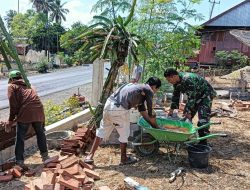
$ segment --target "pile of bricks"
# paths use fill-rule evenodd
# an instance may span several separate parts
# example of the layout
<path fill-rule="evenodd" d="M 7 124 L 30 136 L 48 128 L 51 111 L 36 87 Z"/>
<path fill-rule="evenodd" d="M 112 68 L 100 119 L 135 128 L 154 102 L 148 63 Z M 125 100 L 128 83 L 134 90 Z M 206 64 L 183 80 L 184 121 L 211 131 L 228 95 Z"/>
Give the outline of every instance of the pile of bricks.
<path fill-rule="evenodd" d="M 93 170 L 93 166 L 85 163 L 74 155 L 70 156 L 64 156 L 60 160 L 58 156 L 53 157 L 45 161 L 43 169 L 41 175 L 41 177 L 34 180 L 30 181 L 30 183 L 25 185 L 25 190 L 81 190 L 79 189 L 86 190 L 90 190 L 93 188 L 95 180 L 99 180 L 100 178 L 99 174 Z M 103 187 L 98 188 L 103 190 Z M 107 186 L 106 190 L 110 189 Z"/>
<path fill-rule="evenodd" d="M 248 101 L 247 101 L 236 100 L 232 102 L 232 106 L 234 106 L 235 107 L 237 111 L 250 111 L 250 102 Z"/>
<path fill-rule="evenodd" d="M 6 148 L 7 148 L 15 144 L 16 132 L 16 126 L 12 126 L 11 132 L 10 133 L 6 133 L 5 130 L 5 126 L 4 128 L 5 123 L 4 122 L 0 122 L 0 151 L 5 149 Z M 35 135 L 35 132 L 33 128 L 31 127 L 30 127 L 25 136 L 25 139 L 27 139 Z"/>
<path fill-rule="evenodd" d="M 85 190 L 90 190 L 93 188 L 95 180 L 99 180 L 100 178 L 99 174 L 93 170 L 93 166 L 85 163 L 74 155 L 69 156 L 67 155 L 59 158 L 59 156 L 55 156 L 45 161 L 43 165 L 39 166 L 33 170 L 28 170 L 28 168 L 25 170 L 15 165 L 14 167 L 14 162 L 5 163 L 5 165 L 2 165 L 2 172 L 0 172 L 0 182 L 8 182 L 16 178 L 21 178 L 22 175 L 29 177 L 35 176 L 37 172 L 41 173 L 40 177 L 33 180 L 30 180 L 29 184 L 25 184 L 24 190 Z M 98 187 L 99 190 L 110 190 L 110 188 L 106 186 Z"/>
<path fill-rule="evenodd" d="M 95 133 L 90 129 L 86 127 L 78 127 L 76 131 L 74 136 L 70 139 L 68 139 L 64 140 L 61 146 L 61 154 L 64 155 L 70 155 L 74 154 L 77 155 L 81 153 L 81 152 L 85 152 L 86 149 L 88 144 L 91 144 L 95 136 Z"/>

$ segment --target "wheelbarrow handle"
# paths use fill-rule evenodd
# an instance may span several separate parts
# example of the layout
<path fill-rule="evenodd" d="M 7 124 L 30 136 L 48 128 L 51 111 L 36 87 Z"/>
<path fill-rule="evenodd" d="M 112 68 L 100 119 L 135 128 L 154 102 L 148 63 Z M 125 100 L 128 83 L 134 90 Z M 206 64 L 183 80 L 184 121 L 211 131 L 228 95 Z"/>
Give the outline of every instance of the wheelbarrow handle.
<path fill-rule="evenodd" d="M 222 123 L 220 122 L 210 122 L 208 123 L 196 128 L 195 130 L 197 131 L 201 129 L 207 128 L 211 125 L 218 125 Z"/>
<path fill-rule="evenodd" d="M 216 134 L 211 134 L 201 137 L 195 138 L 185 142 L 185 144 L 194 143 L 195 142 L 199 142 L 199 141 L 211 138 L 222 137 L 227 137 L 227 134 L 219 133 L 214 133 Z"/>

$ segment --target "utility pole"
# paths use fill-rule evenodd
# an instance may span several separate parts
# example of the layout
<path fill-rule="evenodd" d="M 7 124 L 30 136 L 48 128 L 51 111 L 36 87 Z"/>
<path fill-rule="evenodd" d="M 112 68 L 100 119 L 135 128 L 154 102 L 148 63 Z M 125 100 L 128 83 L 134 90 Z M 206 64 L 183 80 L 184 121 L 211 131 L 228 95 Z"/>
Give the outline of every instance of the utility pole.
<path fill-rule="evenodd" d="M 18 14 L 19 12 L 19 0 L 18 1 Z"/>
<path fill-rule="evenodd" d="M 211 10 L 209 19 L 213 18 L 212 17 L 213 12 L 215 4 L 220 4 L 220 1 L 217 2 L 216 0 L 209 0 L 210 3 L 212 3 L 212 9 Z"/>

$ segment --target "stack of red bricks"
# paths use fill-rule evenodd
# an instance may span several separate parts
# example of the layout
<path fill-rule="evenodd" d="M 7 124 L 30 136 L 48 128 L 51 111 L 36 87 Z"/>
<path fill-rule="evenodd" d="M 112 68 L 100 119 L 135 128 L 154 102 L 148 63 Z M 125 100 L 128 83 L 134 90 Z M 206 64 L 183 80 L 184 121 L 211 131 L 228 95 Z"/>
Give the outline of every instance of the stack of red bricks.
<path fill-rule="evenodd" d="M 100 180 L 100 175 L 93 170 L 93 166 L 85 163 L 74 155 L 70 156 L 65 156 L 59 160 L 59 156 L 53 157 L 45 161 L 43 170 L 40 178 L 34 180 L 25 186 L 25 190 L 67 190 L 69 189 L 74 190 L 80 190 L 78 189 L 87 190 L 91 190 L 94 184 L 94 180 Z"/>
<path fill-rule="evenodd" d="M 6 148 L 7 148 L 15 144 L 16 132 L 16 126 L 12 126 L 11 132 L 7 133 L 5 131 L 5 123 L 1 121 L 0 122 L 0 151 L 5 149 Z M 33 128 L 29 128 L 29 129 L 26 134 L 25 137 L 25 139 L 27 139 L 35 135 L 35 130 L 34 132 Z"/>
<path fill-rule="evenodd" d="M 62 145 L 61 146 L 61 154 L 64 155 L 70 155 L 74 154 L 77 155 L 81 153 L 81 152 L 85 152 L 87 145 L 91 143 L 95 136 L 95 134 L 93 131 L 86 127 L 80 127 L 82 128 L 77 128 L 77 129 L 74 136 L 70 139 L 64 140 Z"/>
<path fill-rule="evenodd" d="M 0 168 L 2 172 L 0 172 L 0 182 L 6 182 L 10 181 L 14 178 L 20 178 L 22 174 L 21 171 L 22 173 L 22 168 L 18 167 L 19 166 L 15 166 L 14 167 L 15 163 L 14 161 L 9 161 L 11 162 L 7 162 L 1 165 Z"/>

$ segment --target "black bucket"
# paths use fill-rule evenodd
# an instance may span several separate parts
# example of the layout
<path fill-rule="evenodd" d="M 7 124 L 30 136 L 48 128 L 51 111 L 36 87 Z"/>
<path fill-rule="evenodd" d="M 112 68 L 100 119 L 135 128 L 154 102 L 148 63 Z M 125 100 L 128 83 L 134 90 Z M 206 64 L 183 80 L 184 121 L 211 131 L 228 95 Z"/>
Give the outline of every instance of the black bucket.
<path fill-rule="evenodd" d="M 188 150 L 188 159 L 191 166 L 191 167 L 196 168 L 204 168 L 208 167 L 210 151 L 211 153 L 212 149 L 212 148 L 208 146 L 204 145 L 200 145 L 198 144 L 196 145 L 188 145 L 187 152 Z"/>

